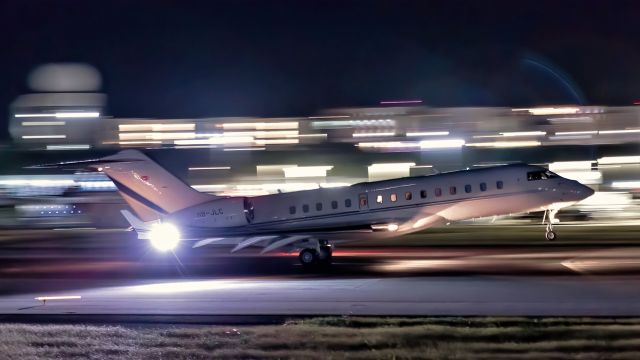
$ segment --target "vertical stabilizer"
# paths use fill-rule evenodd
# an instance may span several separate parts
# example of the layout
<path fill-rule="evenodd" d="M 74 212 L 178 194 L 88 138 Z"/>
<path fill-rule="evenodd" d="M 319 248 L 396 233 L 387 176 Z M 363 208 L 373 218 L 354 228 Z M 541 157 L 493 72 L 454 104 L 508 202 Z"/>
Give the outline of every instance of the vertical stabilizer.
<path fill-rule="evenodd" d="M 160 218 L 163 214 L 167 214 L 208 201 L 215 199 L 215 196 L 199 192 L 163 168 L 140 151 L 134 150 L 124 150 L 114 155 L 103 158 L 97 161 L 91 166 L 104 172 L 114 183 L 125 200 L 143 221 L 150 221 Z"/>

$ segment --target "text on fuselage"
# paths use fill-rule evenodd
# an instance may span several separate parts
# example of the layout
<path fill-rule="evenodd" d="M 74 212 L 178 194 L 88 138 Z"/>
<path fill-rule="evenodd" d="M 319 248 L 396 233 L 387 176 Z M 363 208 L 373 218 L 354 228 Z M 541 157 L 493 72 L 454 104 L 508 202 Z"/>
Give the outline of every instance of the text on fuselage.
<path fill-rule="evenodd" d="M 217 209 L 212 209 L 209 211 L 205 211 L 197 212 L 196 216 L 202 218 L 202 217 L 211 216 L 219 216 L 224 214 L 222 207 Z"/>

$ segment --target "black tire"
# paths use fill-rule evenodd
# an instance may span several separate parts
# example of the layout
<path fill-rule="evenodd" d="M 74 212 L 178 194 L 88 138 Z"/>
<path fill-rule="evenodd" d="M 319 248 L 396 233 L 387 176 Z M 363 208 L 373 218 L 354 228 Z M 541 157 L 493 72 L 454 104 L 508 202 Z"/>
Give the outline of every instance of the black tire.
<path fill-rule="evenodd" d="M 555 241 L 557 238 L 557 234 L 553 231 L 547 231 L 545 235 L 546 239 L 549 241 Z"/>
<path fill-rule="evenodd" d="M 319 260 L 319 257 L 317 253 L 314 249 L 305 249 L 300 252 L 299 257 L 300 262 L 303 266 L 307 267 L 311 267 L 317 264 Z"/>

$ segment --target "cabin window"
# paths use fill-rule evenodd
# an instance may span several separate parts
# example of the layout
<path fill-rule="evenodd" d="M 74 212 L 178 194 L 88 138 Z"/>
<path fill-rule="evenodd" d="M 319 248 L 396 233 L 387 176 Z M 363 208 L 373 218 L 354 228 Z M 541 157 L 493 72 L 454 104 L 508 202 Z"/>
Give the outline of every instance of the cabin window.
<path fill-rule="evenodd" d="M 405 200 L 411 200 L 412 198 L 412 193 L 410 192 L 406 192 L 405 195 Z"/>
<path fill-rule="evenodd" d="M 331 205 L 332 209 L 337 209 L 338 207 L 338 202 L 334 200 L 334 201 L 331 202 Z"/>
<path fill-rule="evenodd" d="M 468 185 L 465 185 L 465 192 L 467 193 L 471 193 L 472 189 L 472 186 L 470 184 L 466 184 Z"/>
<path fill-rule="evenodd" d="M 503 189 L 503 181 L 497 181 L 496 184 L 497 189 Z"/>
<path fill-rule="evenodd" d="M 390 196 L 391 203 L 392 202 L 396 202 L 397 200 L 397 195 L 396 193 L 392 193 Z"/>
<path fill-rule="evenodd" d="M 309 205 L 307 204 L 303 204 L 302 209 L 304 213 L 310 212 L 309 211 Z"/>
<path fill-rule="evenodd" d="M 420 193 L 420 197 L 424 199 L 425 198 L 427 197 L 427 191 L 425 190 L 421 190 Z"/>
<path fill-rule="evenodd" d="M 441 188 L 435 188 L 434 192 L 436 197 L 440 197 L 442 195 L 442 191 Z"/>
<path fill-rule="evenodd" d="M 455 186 L 451 186 L 449 189 L 449 193 L 452 195 L 455 195 L 457 192 L 457 190 Z"/>
<path fill-rule="evenodd" d="M 316 209 L 317 211 L 321 211 L 323 208 L 323 204 L 319 202 L 317 203 L 316 204 Z"/>
<path fill-rule="evenodd" d="M 345 199 L 345 207 L 350 208 L 352 204 L 351 199 Z"/>
<path fill-rule="evenodd" d="M 480 189 L 481 191 L 485 191 L 487 190 L 487 186 L 486 183 L 482 182 L 484 183 L 480 183 Z"/>
<path fill-rule="evenodd" d="M 360 193 L 358 196 L 359 208 L 360 210 L 364 210 L 368 209 L 368 196 L 370 196 L 366 193 Z"/>
<path fill-rule="evenodd" d="M 289 211 L 289 213 L 293 215 L 294 214 L 296 213 L 296 207 L 294 206 L 290 206 Z"/>
<path fill-rule="evenodd" d="M 381 195 L 377 195 L 376 200 L 377 203 L 381 204 L 383 201 L 383 196 Z"/>

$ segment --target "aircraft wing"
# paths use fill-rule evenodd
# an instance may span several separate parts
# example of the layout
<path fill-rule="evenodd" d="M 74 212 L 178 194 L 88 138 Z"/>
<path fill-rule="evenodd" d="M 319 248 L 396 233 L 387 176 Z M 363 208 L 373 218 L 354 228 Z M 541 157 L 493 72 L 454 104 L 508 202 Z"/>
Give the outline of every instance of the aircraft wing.
<path fill-rule="evenodd" d="M 369 229 L 368 231 L 363 230 L 355 231 L 338 231 L 293 232 L 289 232 L 262 234 L 257 234 L 253 236 L 248 236 L 240 237 L 236 236 L 208 238 L 200 240 L 194 243 L 193 248 L 216 244 L 231 244 L 236 246 L 230 251 L 233 253 L 252 246 L 263 247 L 262 253 L 266 253 L 286 247 L 303 247 L 304 243 L 312 239 L 334 240 L 339 242 L 350 241 L 367 238 L 373 231 Z"/>
<path fill-rule="evenodd" d="M 277 230 L 257 226 L 253 227 L 241 227 L 234 229 L 191 228 L 185 229 L 184 240 L 194 240 L 193 248 L 216 244 L 233 245 L 232 253 L 253 246 L 262 247 L 264 253 L 284 248 L 291 249 L 309 247 L 309 241 L 314 239 L 331 241 L 333 243 L 372 239 L 379 239 L 399 236 L 406 232 L 415 231 L 416 224 L 421 230 L 436 225 L 446 220 L 442 217 L 434 214 L 430 215 L 424 214 L 424 217 L 399 224 L 393 223 L 397 227 L 393 230 L 388 230 L 387 224 L 344 226 L 330 228 L 326 227 L 318 228 L 307 228 L 303 230 Z M 149 239 L 149 230 L 156 221 L 143 222 L 125 209 L 122 213 L 137 233 L 139 239 Z M 213 238 L 210 234 L 215 230 Z"/>
<path fill-rule="evenodd" d="M 379 239 L 403 235 L 404 230 L 413 230 L 413 226 L 417 224 L 422 229 L 438 225 L 447 220 L 438 215 L 431 215 L 418 219 L 418 223 L 414 220 L 400 225 L 399 230 L 395 231 L 376 231 L 370 225 L 362 226 L 355 226 L 330 229 L 326 228 L 316 229 L 307 229 L 304 231 L 282 231 L 278 232 L 266 231 L 262 233 L 255 230 L 253 234 L 242 236 L 238 236 L 220 237 L 209 239 L 200 240 L 193 245 L 194 248 L 212 244 L 232 244 L 236 246 L 230 252 L 236 252 L 251 246 L 263 247 L 261 253 L 265 253 L 284 248 L 299 248 L 304 247 L 309 240 L 316 239 L 328 240 L 332 242 L 345 242 L 372 239 Z"/>

